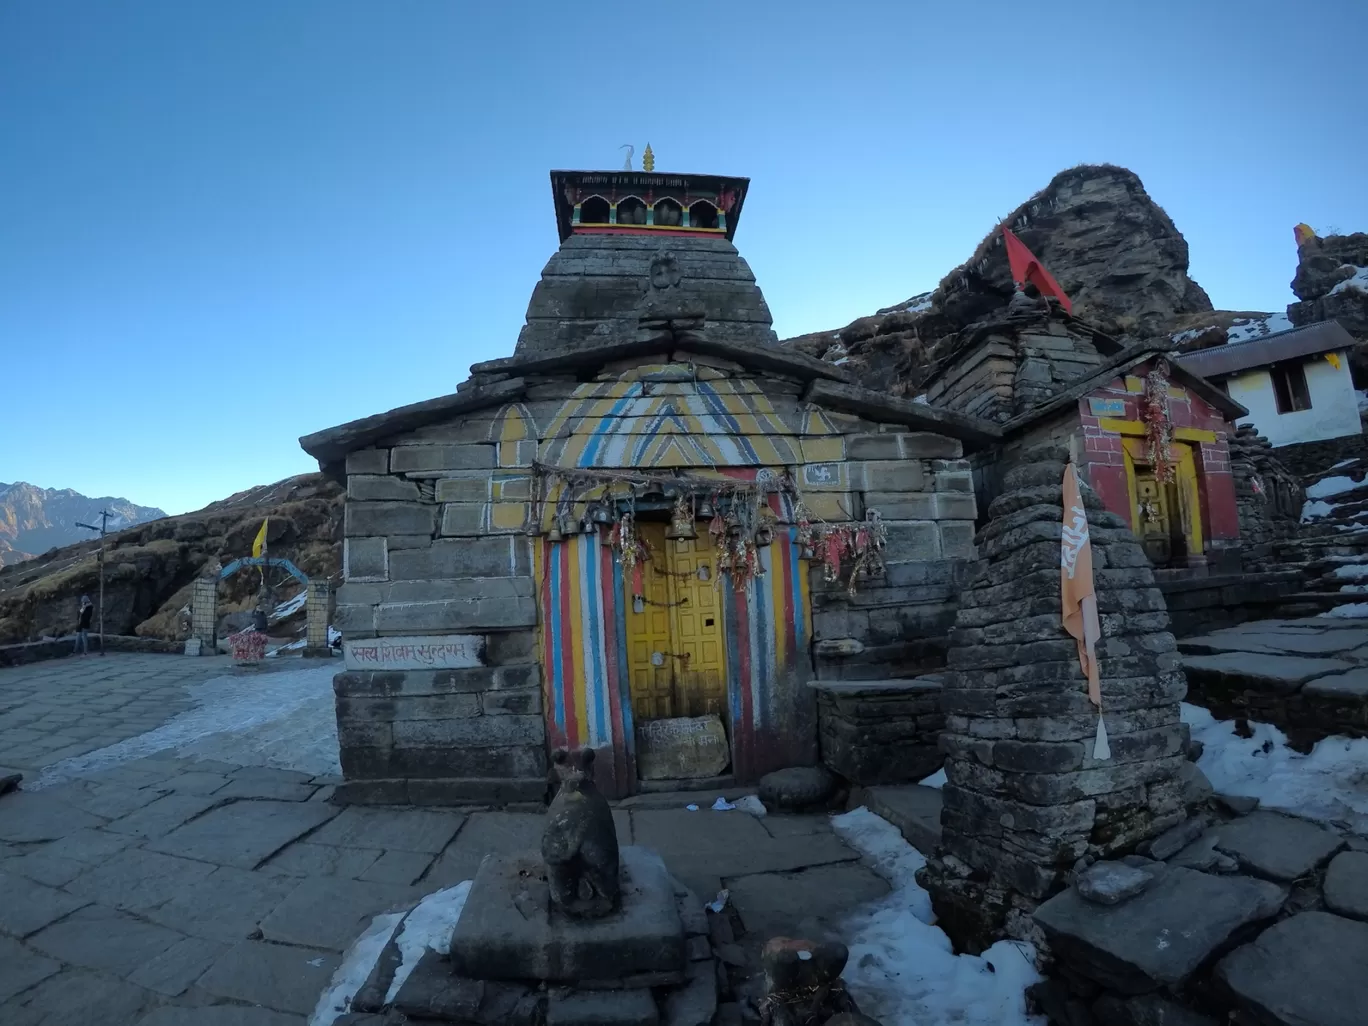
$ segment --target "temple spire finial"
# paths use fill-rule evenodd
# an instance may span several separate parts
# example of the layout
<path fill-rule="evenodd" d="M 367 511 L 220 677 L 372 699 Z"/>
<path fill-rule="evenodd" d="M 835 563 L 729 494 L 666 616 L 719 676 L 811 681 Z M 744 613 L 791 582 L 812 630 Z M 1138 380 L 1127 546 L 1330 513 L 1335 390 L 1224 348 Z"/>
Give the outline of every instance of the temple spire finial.
<path fill-rule="evenodd" d="M 643 171 L 650 172 L 654 171 L 655 162 L 654 155 L 651 147 L 648 141 L 643 154 L 642 163 Z"/>
<path fill-rule="evenodd" d="M 624 144 L 618 148 L 628 150 L 623 167 L 623 171 L 630 171 L 634 170 L 633 165 L 633 160 L 635 153 L 634 145 L 629 144 Z"/>

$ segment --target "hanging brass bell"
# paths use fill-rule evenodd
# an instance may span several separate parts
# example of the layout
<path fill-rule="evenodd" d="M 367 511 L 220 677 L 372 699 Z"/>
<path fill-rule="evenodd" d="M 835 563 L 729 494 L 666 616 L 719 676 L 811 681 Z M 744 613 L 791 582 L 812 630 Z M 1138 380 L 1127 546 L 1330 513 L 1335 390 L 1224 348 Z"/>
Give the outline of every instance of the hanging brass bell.
<path fill-rule="evenodd" d="M 555 543 L 563 541 L 564 537 L 558 520 L 553 522 L 546 536 L 548 541 Z"/>
<path fill-rule="evenodd" d="M 669 526 L 665 533 L 666 538 L 672 540 L 692 540 L 697 538 L 697 534 L 694 524 L 694 518 L 692 510 L 681 495 L 677 500 L 673 509 Z"/>
<path fill-rule="evenodd" d="M 772 544 L 773 538 L 773 534 L 771 528 L 767 527 L 761 527 L 756 530 L 754 538 L 756 546 L 768 546 Z"/>

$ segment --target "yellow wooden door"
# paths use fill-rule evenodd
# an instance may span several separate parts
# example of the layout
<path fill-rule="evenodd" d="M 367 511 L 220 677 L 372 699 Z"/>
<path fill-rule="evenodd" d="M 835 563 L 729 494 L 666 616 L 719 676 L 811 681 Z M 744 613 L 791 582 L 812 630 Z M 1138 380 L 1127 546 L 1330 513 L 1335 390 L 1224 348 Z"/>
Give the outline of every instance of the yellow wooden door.
<path fill-rule="evenodd" d="M 1132 527 L 1151 560 L 1157 564 L 1167 564 L 1177 556 L 1196 555 L 1203 551 L 1200 501 L 1193 446 L 1179 442 L 1171 443 L 1175 467 L 1174 482 L 1160 484 L 1149 460 L 1147 440 L 1139 437 L 1125 437 L 1123 442 L 1128 480 L 1131 489 Z"/>
<path fill-rule="evenodd" d="M 629 686 L 634 720 L 641 721 L 715 714 L 726 720 L 726 677 L 721 595 L 714 585 L 714 550 L 706 536 L 691 540 L 666 540 L 664 524 L 639 523 L 638 534 L 650 547 L 654 557 L 642 565 L 640 602 L 634 592 L 633 574 L 624 574 Z"/>
<path fill-rule="evenodd" d="M 676 675 L 677 715 L 692 717 L 713 714 L 725 718 L 726 702 L 721 596 L 713 581 L 715 548 L 705 534 L 696 539 L 667 541 L 669 577 L 673 586 L 672 625 Z"/>
<path fill-rule="evenodd" d="M 661 561 L 666 560 L 665 524 L 637 523 L 637 534 L 653 552 L 653 558 L 642 563 L 640 577 L 642 594 L 634 593 L 636 574 L 624 574 L 629 685 L 634 719 L 645 721 L 681 715 L 674 711 L 674 673 L 671 642 L 671 577 L 655 572 Z"/>

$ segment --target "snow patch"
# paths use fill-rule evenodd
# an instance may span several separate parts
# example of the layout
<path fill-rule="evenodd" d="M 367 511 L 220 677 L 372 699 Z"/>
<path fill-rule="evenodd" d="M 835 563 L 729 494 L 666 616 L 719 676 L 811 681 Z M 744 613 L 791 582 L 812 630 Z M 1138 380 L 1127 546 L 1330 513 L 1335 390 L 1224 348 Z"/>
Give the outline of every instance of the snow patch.
<path fill-rule="evenodd" d="M 404 918 L 404 913 L 391 913 L 375 917 L 370 925 L 346 952 L 328 987 L 320 997 L 307 1026 L 331 1026 L 337 1018 L 349 1011 L 351 1002 L 362 987 L 397 927 Z"/>
<path fill-rule="evenodd" d="M 1034 965 L 1035 951 L 1031 945 L 1014 941 L 1000 941 L 978 956 L 954 954 L 948 936 L 934 924 L 929 894 L 916 883 L 915 873 L 927 860 L 890 824 L 863 806 L 831 820 L 836 833 L 863 855 L 873 869 L 891 885 L 890 895 L 855 912 L 843 925 L 850 957 L 843 975 L 862 1012 L 886 1023 L 915 1023 L 926 1026 L 1043 1026 L 1044 1018 L 1026 1015 L 1025 989 L 1041 978 Z"/>
<path fill-rule="evenodd" d="M 333 685 L 334 667 L 273 673 L 218 677 L 186 687 L 193 706 L 151 731 L 92 752 L 66 759 L 46 767 L 30 787 L 36 789 L 169 750 L 183 757 L 295 770 L 316 775 L 340 775 Z"/>
<path fill-rule="evenodd" d="M 1227 344 L 1231 344 L 1249 341 L 1282 331 L 1290 330 L 1293 326 L 1285 313 L 1272 313 L 1258 318 L 1242 318 L 1235 320 L 1227 331 Z"/>
<path fill-rule="evenodd" d="M 1368 267 L 1359 267 L 1355 265 L 1341 265 L 1354 269 L 1354 274 L 1350 277 L 1337 283 L 1328 294 L 1332 295 L 1350 291 L 1357 291 L 1363 293 L 1368 293 Z"/>
<path fill-rule="evenodd" d="M 1318 615 L 1324 617 L 1350 619 L 1368 618 L 1368 603 L 1359 602 L 1338 606 Z"/>
<path fill-rule="evenodd" d="M 1368 579 L 1368 564 L 1358 563 L 1346 563 L 1335 568 L 1332 573 L 1335 577 L 1353 580 L 1363 580 Z"/>
<path fill-rule="evenodd" d="M 430 949 L 440 954 L 448 954 L 454 929 L 468 896 L 472 881 L 464 881 L 452 887 L 437 891 L 424 897 L 404 921 L 397 942 L 401 961 L 385 998 L 385 1004 L 391 1004 L 425 952 Z"/>
<path fill-rule="evenodd" d="M 1312 500 L 1304 503 L 1301 515 L 1301 523 L 1306 523 L 1329 515 L 1333 512 L 1334 506 L 1321 500 Z"/>
<path fill-rule="evenodd" d="M 1364 483 L 1358 482 L 1347 476 L 1335 476 L 1321 479 L 1306 488 L 1305 493 L 1308 499 L 1324 499 L 1347 492 L 1359 487 Z"/>
<path fill-rule="evenodd" d="M 1327 738 L 1316 744 L 1311 753 L 1303 755 L 1286 747 L 1286 736 L 1272 725 L 1248 721 L 1254 736 L 1244 739 L 1235 734 L 1229 721 L 1217 721 L 1207 709 L 1183 703 L 1182 720 L 1190 726 L 1192 738 L 1205 746 L 1198 764 L 1218 793 L 1259 798 L 1262 806 L 1324 821 L 1345 821 L 1356 831 L 1368 830 L 1368 739 Z"/>
<path fill-rule="evenodd" d="M 1170 339 L 1173 344 L 1181 344 L 1195 339 L 1210 329 L 1203 327 L 1199 327 L 1179 332 L 1171 335 Z"/>
<path fill-rule="evenodd" d="M 307 599 L 307 588 L 274 608 L 269 617 L 270 621 L 278 621 L 286 618 L 305 606 Z"/>

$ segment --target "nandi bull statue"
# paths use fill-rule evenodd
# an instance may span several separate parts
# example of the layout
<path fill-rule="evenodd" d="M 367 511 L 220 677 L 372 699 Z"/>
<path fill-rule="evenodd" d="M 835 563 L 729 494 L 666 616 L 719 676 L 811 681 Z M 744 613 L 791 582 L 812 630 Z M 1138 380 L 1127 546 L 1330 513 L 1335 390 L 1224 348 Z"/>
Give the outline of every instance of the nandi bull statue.
<path fill-rule="evenodd" d="M 586 748 L 572 754 L 561 748 L 553 754 L 553 763 L 559 782 L 559 789 L 550 806 L 542 840 L 542 854 L 547 866 L 551 904 L 571 917 L 581 919 L 604 917 L 617 910 L 620 902 L 619 849 L 612 812 L 606 799 L 593 782 L 594 750 Z"/>

